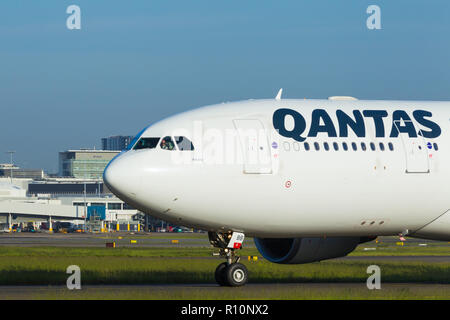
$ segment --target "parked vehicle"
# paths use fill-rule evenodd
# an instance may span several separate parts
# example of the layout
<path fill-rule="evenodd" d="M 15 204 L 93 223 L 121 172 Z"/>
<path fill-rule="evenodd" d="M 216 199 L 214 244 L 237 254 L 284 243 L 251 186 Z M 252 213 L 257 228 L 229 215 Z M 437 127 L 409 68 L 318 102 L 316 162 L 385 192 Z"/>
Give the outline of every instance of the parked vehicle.
<path fill-rule="evenodd" d="M 69 222 L 56 222 L 54 228 L 54 232 L 67 233 L 69 233 L 74 232 L 75 226 L 73 223 Z"/>
<path fill-rule="evenodd" d="M 84 225 L 74 225 L 73 230 L 73 232 L 77 233 L 81 233 L 85 232 L 84 227 Z"/>
<path fill-rule="evenodd" d="M 41 230 L 49 230 L 49 226 L 47 222 L 42 222 L 39 228 Z"/>
<path fill-rule="evenodd" d="M 31 225 L 32 226 L 28 226 L 24 227 L 23 231 L 21 232 L 32 232 L 32 233 L 36 232 L 36 231 L 35 227 Z"/>

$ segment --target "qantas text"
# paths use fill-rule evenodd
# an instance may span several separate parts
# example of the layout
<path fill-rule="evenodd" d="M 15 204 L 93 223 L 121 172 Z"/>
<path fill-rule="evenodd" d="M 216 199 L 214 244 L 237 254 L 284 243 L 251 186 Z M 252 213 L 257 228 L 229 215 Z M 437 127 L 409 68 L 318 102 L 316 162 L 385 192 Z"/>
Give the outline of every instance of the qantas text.
<path fill-rule="evenodd" d="M 336 111 L 337 127 L 325 109 L 316 109 L 312 111 L 311 117 L 311 121 L 308 132 L 306 133 L 307 123 L 303 115 L 294 109 L 280 108 L 273 113 L 273 125 L 280 135 L 301 142 L 305 141 L 309 137 L 316 137 L 320 133 L 324 133 L 331 137 L 348 137 L 349 130 L 353 131 L 357 137 L 366 137 L 366 126 L 365 119 L 371 119 L 368 121 L 373 121 L 375 129 L 375 137 L 380 138 L 387 137 L 394 138 L 398 137 L 400 133 L 408 134 L 411 138 L 422 136 L 425 138 L 435 138 L 441 135 L 441 129 L 439 125 L 429 119 L 432 115 L 431 112 L 423 110 L 416 110 L 412 112 L 412 118 L 422 127 L 419 129 L 415 128 L 413 121 L 406 111 L 400 110 L 395 110 L 392 114 L 392 120 L 389 124 L 385 124 L 384 118 L 388 118 L 388 112 L 385 110 L 353 110 L 352 116 L 339 109 Z M 293 118 L 293 126 L 286 127 L 286 118 Z"/>

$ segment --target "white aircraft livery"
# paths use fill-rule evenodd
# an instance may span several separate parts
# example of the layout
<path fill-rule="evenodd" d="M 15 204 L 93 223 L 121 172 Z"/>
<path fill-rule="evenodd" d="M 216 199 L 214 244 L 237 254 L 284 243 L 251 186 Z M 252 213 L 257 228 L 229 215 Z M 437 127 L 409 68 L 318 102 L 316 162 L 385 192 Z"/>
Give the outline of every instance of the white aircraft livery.
<path fill-rule="evenodd" d="M 203 107 L 172 116 L 147 127 L 138 134 L 128 148 L 111 161 L 104 172 L 104 182 L 115 195 L 141 211 L 175 224 L 207 230 L 211 244 L 219 249 L 226 261 L 217 267 L 214 278 L 222 286 L 239 286 L 247 283 L 248 273 L 237 254 L 246 236 L 252 236 L 261 255 L 270 262 L 285 264 L 300 264 L 344 256 L 353 251 L 358 244 L 372 240 L 379 236 L 403 236 L 450 241 L 450 103 L 431 101 L 366 101 L 348 97 L 332 97 L 325 100 L 307 100 L 281 99 L 281 90 L 275 99 L 241 101 Z"/>

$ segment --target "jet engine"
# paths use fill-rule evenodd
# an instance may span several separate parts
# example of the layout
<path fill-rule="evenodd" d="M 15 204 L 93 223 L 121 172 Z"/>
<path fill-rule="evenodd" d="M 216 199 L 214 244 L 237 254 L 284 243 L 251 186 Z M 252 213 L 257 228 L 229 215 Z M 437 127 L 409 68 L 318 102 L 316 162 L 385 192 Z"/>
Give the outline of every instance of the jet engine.
<path fill-rule="evenodd" d="M 274 263 L 287 264 L 300 264 L 313 262 L 345 256 L 354 250 L 358 244 L 374 240 L 375 237 L 332 237 L 328 238 L 255 238 L 254 240 L 257 248 L 264 258 Z"/>

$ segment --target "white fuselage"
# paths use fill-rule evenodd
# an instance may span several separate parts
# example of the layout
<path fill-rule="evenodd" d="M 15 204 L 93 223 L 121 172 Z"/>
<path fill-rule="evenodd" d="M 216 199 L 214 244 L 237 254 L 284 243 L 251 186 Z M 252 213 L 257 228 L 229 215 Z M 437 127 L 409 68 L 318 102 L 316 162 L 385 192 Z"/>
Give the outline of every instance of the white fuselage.
<path fill-rule="evenodd" d="M 258 237 L 368 236 L 406 234 L 419 237 L 446 240 L 450 239 L 450 188 L 447 180 L 450 176 L 449 128 L 450 124 L 450 102 L 388 101 L 275 100 L 251 100 L 206 107 L 190 111 L 168 118 L 146 128 L 138 138 L 186 137 L 193 142 L 194 150 L 162 150 L 160 141 L 156 147 L 123 152 L 109 164 L 104 173 L 104 181 L 116 195 L 142 211 L 173 223 L 214 231 L 240 231 Z M 319 150 L 314 149 L 317 142 Z"/>

